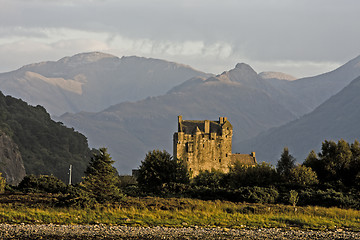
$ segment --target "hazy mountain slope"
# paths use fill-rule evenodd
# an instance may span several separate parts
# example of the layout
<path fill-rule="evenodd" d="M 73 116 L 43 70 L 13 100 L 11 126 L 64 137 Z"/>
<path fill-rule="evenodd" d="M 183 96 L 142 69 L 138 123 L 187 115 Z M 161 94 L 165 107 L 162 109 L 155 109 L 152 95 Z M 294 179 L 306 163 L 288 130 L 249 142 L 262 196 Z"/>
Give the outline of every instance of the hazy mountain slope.
<path fill-rule="evenodd" d="M 288 74 L 283 73 L 279 72 L 263 72 L 259 73 L 259 76 L 264 79 L 273 79 L 289 81 L 293 81 L 297 79 L 295 77 Z"/>
<path fill-rule="evenodd" d="M 284 90 L 289 92 L 301 102 L 312 110 L 347 86 L 351 81 L 360 76 L 360 55 L 335 70 L 327 73 L 312 77 L 299 79 L 291 82 L 286 82 L 282 87 Z"/>
<path fill-rule="evenodd" d="M 238 147 L 244 151 L 251 149 L 255 150 L 259 160 L 275 163 L 279 157 L 284 146 L 288 146 L 291 153 L 296 157 L 301 163 L 312 149 L 319 151 L 322 143 L 325 139 L 330 140 L 338 140 L 342 138 L 348 141 L 353 141 L 360 138 L 360 126 L 359 122 L 360 116 L 360 76 L 336 95 L 332 97 L 310 113 L 297 120 L 276 128 L 270 130 L 262 134 L 251 140 L 240 143 Z"/>
<path fill-rule="evenodd" d="M 65 127 L 62 123 L 52 121 L 50 116 L 43 107 L 39 106 L 34 107 L 19 99 L 14 98 L 10 96 L 4 96 L 0 91 L 0 132 L 9 137 L 16 144 L 12 144 L 6 139 L 6 145 L 12 145 L 11 154 L 4 154 L 7 156 L 16 155 L 8 159 L 2 159 L 1 163 L 9 165 L 0 167 L 5 176 L 11 176 L 10 172 L 16 167 L 16 171 L 20 174 L 25 172 L 21 169 L 22 161 L 27 174 L 51 174 L 65 181 L 68 179 L 68 173 L 69 165 L 73 164 L 73 178 L 74 182 L 80 181 L 89 162 L 91 156 L 86 137 L 70 128 Z M 18 183 L 20 176 L 14 177 L 14 183 Z M 14 146 L 17 145 L 21 156 L 15 154 L 18 149 Z"/>
<path fill-rule="evenodd" d="M 162 96 L 149 98 L 133 103 L 122 103 L 111 107 L 99 113 L 90 113 L 68 114 L 62 116 L 60 120 L 68 125 L 74 127 L 88 136 L 90 146 L 108 146 L 113 159 L 117 161 L 116 165 L 120 173 L 128 173 L 133 168 L 138 167 L 148 151 L 156 148 L 165 149 L 172 153 L 172 136 L 177 128 L 177 116 L 182 114 L 184 119 L 205 119 L 216 120 L 220 116 L 226 116 L 234 126 L 234 139 L 247 139 L 253 137 L 264 130 L 287 122 L 295 118 L 295 115 L 291 112 L 268 93 L 275 90 L 258 77 L 255 71 L 249 66 L 245 64 L 238 64 L 235 68 L 216 77 L 192 79 Z"/>
<path fill-rule="evenodd" d="M 163 94 L 171 88 L 190 78 L 197 76 L 210 76 L 195 70 L 187 66 L 160 60 L 135 57 L 124 57 L 120 58 L 107 54 L 96 52 L 91 53 L 83 53 L 70 57 L 66 57 L 55 62 L 45 62 L 28 65 L 12 72 L 4 73 L 0 74 L 0 90 L 9 95 L 23 99 L 33 105 L 42 104 L 52 115 L 60 115 L 66 112 L 91 111 L 96 112 L 118 103 L 125 101 L 130 101 L 139 100 L 149 96 L 154 96 Z"/>

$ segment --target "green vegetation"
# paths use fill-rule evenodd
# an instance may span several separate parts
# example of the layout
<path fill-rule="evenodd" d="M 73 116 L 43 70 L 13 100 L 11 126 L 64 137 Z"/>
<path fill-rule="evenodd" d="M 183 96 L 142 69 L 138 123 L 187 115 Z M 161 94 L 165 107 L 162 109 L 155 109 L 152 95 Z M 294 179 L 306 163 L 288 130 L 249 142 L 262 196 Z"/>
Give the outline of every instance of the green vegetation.
<path fill-rule="evenodd" d="M 139 172 L 137 180 L 141 190 L 150 193 L 165 194 L 169 192 L 179 192 L 183 190 L 183 185 L 189 183 L 189 174 L 186 167 L 182 162 L 177 159 L 172 158 L 170 154 L 165 151 L 154 150 L 149 152 L 146 156 L 139 169 Z"/>
<path fill-rule="evenodd" d="M 293 206 L 266 204 L 259 204 L 237 203 L 221 201 L 206 201 L 184 198 L 180 199 L 174 198 L 156 198 L 152 197 L 138 198 L 128 197 L 119 202 L 105 205 L 97 205 L 92 208 L 85 209 L 64 207 L 53 207 L 53 203 L 56 201 L 57 195 L 25 194 L 27 195 L 0 195 L 0 223 L 62 224 L 98 224 L 140 226 L 160 226 L 177 227 L 198 226 L 202 227 L 251 228 L 274 227 L 308 229 L 346 229 L 356 231 L 360 230 L 360 214 L 359 210 L 334 208 L 312 207 L 298 207 L 295 213 Z"/>
<path fill-rule="evenodd" d="M 86 137 L 70 128 L 65 127 L 62 123 L 51 120 L 50 116 L 43 107 L 39 106 L 34 107 L 19 99 L 16 99 L 10 96 L 4 96 L 0 91 L 0 129 L 10 136 L 19 147 L 26 171 L 29 174 L 53 175 L 64 181 L 68 178 L 67 176 L 69 165 L 73 165 L 73 179 L 75 183 L 80 181 L 91 155 L 88 145 Z"/>
<path fill-rule="evenodd" d="M 29 175 L 16 187 L 7 189 L 6 194 L 0 194 L 0 223 L 71 224 L 102 224 L 115 225 L 184 227 L 189 226 L 235 228 L 253 228 L 274 227 L 323 230 L 328 229 L 345 229 L 355 231 L 360 231 L 359 192 L 357 188 L 343 184 L 330 185 L 329 182 L 317 181 L 316 173 L 309 167 L 292 165 L 288 170 L 289 176 L 280 175 L 271 165 L 263 163 L 253 167 L 244 167 L 236 163 L 227 174 L 216 171 L 204 171 L 190 181 L 185 167 L 178 160 L 174 160 L 166 151 L 153 151 L 148 153 L 140 168 L 138 182 L 134 178 L 127 176 L 118 176 L 117 172 L 112 166 L 113 162 L 105 148 L 100 148 L 93 156 L 85 172 L 85 177 L 81 183 L 68 186 L 54 176 L 39 176 Z M 165 198 L 153 197 L 157 195 Z"/>
<path fill-rule="evenodd" d="M 81 183 L 80 182 L 80 187 L 91 194 L 92 197 L 99 203 L 103 203 L 117 200 L 122 198 L 123 196 L 119 187 L 120 182 L 117 171 L 112 165 L 114 162 L 108 153 L 106 148 L 100 148 L 98 155 L 96 152 L 91 159 L 90 163 L 85 172 L 85 177 Z"/>
<path fill-rule="evenodd" d="M 38 175 L 40 176 L 32 175 L 28 175 L 24 177 L 24 179 L 18 184 L 18 189 L 24 192 L 35 192 L 52 193 L 56 193 L 65 192 L 66 188 L 66 186 L 64 182 L 53 176 L 45 175 Z"/>

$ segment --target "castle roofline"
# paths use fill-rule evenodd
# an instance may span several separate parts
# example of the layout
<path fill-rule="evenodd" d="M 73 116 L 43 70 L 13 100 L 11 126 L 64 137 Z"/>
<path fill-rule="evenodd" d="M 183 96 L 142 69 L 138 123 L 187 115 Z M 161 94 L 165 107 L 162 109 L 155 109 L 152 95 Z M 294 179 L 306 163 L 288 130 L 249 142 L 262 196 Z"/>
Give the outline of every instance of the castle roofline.
<path fill-rule="evenodd" d="M 229 127 L 232 128 L 232 126 L 226 117 L 220 117 L 218 121 L 204 120 L 184 120 L 183 121 L 182 116 L 178 116 L 178 132 L 183 132 L 186 134 L 193 134 L 201 132 L 201 133 L 206 134 L 215 133 L 219 135 L 221 135 L 223 126 Z"/>

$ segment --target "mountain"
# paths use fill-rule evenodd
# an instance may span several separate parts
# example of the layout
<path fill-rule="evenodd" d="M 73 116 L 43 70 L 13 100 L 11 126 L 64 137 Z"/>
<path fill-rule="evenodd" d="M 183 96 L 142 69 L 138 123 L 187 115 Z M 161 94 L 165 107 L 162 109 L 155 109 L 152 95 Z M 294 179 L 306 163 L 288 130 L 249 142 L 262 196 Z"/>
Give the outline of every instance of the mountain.
<path fill-rule="evenodd" d="M 264 79 L 271 79 L 280 80 L 293 81 L 297 79 L 293 76 L 284 73 L 278 72 L 262 72 L 258 74 L 260 75 L 259 76 Z"/>
<path fill-rule="evenodd" d="M 215 120 L 222 116 L 226 116 L 234 126 L 234 139 L 248 139 L 255 136 L 262 131 L 283 124 L 296 118 L 295 114 L 288 109 L 303 107 L 274 88 L 263 79 L 247 64 L 237 64 L 235 68 L 213 77 L 207 78 L 193 78 L 172 89 L 166 94 L 156 97 L 150 97 L 141 101 L 121 103 L 98 113 L 91 113 L 65 114 L 59 119 L 67 125 L 72 126 L 85 134 L 89 139 L 90 146 L 107 146 L 114 160 L 118 160 L 115 165 L 120 173 L 129 173 L 131 169 L 138 167 L 148 151 L 155 149 L 165 149 L 172 153 L 172 136 L 177 128 L 177 115 L 183 115 L 184 119 L 206 119 Z M 284 99 L 284 104 L 278 99 Z"/>
<path fill-rule="evenodd" d="M 299 79 L 294 81 L 283 81 L 283 84 L 281 86 L 277 85 L 278 88 L 289 93 L 304 105 L 308 107 L 310 111 L 304 112 L 304 114 L 310 112 L 322 103 L 337 93 L 349 84 L 353 80 L 359 76 L 360 76 L 360 55 L 345 64 L 334 70 L 330 72 L 322 74 L 317 76 Z"/>
<path fill-rule="evenodd" d="M 0 171 L 8 184 L 13 185 L 18 185 L 24 177 L 26 175 L 23 161 L 17 145 L 12 139 L 3 132 L 0 131 Z"/>
<path fill-rule="evenodd" d="M 125 101 L 133 101 L 142 99 L 151 96 L 155 96 L 163 94 L 171 88 L 181 83 L 186 80 L 196 76 L 206 77 L 211 75 L 192 69 L 191 67 L 161 60 L 137 57 L 136 56 L 119 58 L 115 56 L 98 52 L 91 52 L 63 58 L 55 62 L 50 61 L 32 64 L 23 67 L 15 71 L 0 74 L 0 90 L 5 94 L 20 98 L 34 106 L 39 104 L 43 106 L 53 115 L 58 116 L 66 112 L 90 111 L 95 112 L 102 110 L 112 105 Z"/>
<path fill-rule="evenodd" d="M 21 180 L 26 171 L 27 174 L 52 174 L 65 182 L 68 178 L 68 174 L 69 164 L 73 165 L 73 178 L 74 182 L 79 182 L 90 160 L 91 154 L 88 145 L 86 137 L 70 128 L 65 127 L 62 123 L 51 120 L 50 116 L 43 107 L 39 106 L 34 107 L 19 99 L 14 98 L 10 96 L 4 96 L 0 91 L 0 161 L 2 164 L 0 170 L 10 183 L 16 184 Z"/>
<path fill-rule="evenodd" d="M 354 80 L 346 87 L 337 94 L 333 96 L 318 107 L 312 112 L 296 120 L 279 127 L 270 130 L 250 140 L 242 142 L 239 147 L 244 151 L 252 149 L 256 152 L 257 160 L 271 162 L 275 164 L 280 157 L 283 147 L 288 146 L 291 153 L 300 163 L 304 160 L 311 150 L 320 151 L 321 143 L 325 140 L 338 140 L 342 138 L 350 142 L 360 138 L 359 118 L 360 120 L 360 76 Z"/>
<path fill-rule="evenodd" d="M 227 116 L 234 127 L 233 152 L 243 152 L 260 151 L 253 142 L 248 145 L 242 143 L 246 140 L 250 139 L 262 132 L 274 127 L 280 126 L 294 120 L 311 111 L 326 100 L 323 96 L 328 96 L 339 91 L 349 83 L 349 78 L 360 73 L 359 65 L 360 56 L 332 72 L 313 77 L 289 81 L 280 80 L 275 78 L 267 79 L 256 73 L 249 65 L 242 63 L 237 64 L 235 68 L 216 76 L 207 77 L 194 77 L 173 88 L 163 95 L 156 97 L 150 97 L 140 101 L 123 103 L 116 105 L 97 113 L 64 114 L 60 119 L 66 124 L 84 133 L 89 139 L 90 146 L 108 146 L 111 154 L 116 161 L 115 165 L 119 171 L 128 173 L 132 168 L 136 168 L 144 157 L 147 151 L 158 148 L 172 152 L 172 136 L 176 128 L 176 115 L 183 115 L 184 119 L 216 119 L 220 116 Z M 320 93 L 321 97 L 310 97 L 314 91 Z M 300 97 L 301 92 L 304 97 Z"/>

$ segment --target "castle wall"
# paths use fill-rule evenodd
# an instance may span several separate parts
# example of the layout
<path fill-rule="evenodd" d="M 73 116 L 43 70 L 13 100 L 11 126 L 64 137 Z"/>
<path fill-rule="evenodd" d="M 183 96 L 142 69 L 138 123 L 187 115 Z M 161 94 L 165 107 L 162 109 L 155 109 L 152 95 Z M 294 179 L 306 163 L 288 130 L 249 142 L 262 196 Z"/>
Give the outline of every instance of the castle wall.
<path fill-rule="evenodd" d="M 178 132 L 174 133 L 174 145 L 173 147 L 174 151 L 173 156 L 185 162 L 188 168 L 194 177 L 201 171 L 207 170 L 211 171 L 213 169 L 220 170 L 224 172 L 228 172 L 228 168 L 231 163 L 232 141 L 232 125 L 228 122 L 226 118 L 220 118 L 219 121 L 209 121 L 207 120 L 203 121 L 204 126 L 203 127 L 204 131 L 200 131 L 198 127 L 196 131 L 189 133 L 184 132 L 182 126 L 186 123 L 193 124 L 193 122 L 189 121 L 183 123 L 182 117 L 179 117 L 179 127 Z M 203 124 L 198 121 L 195 124 Z"/>

